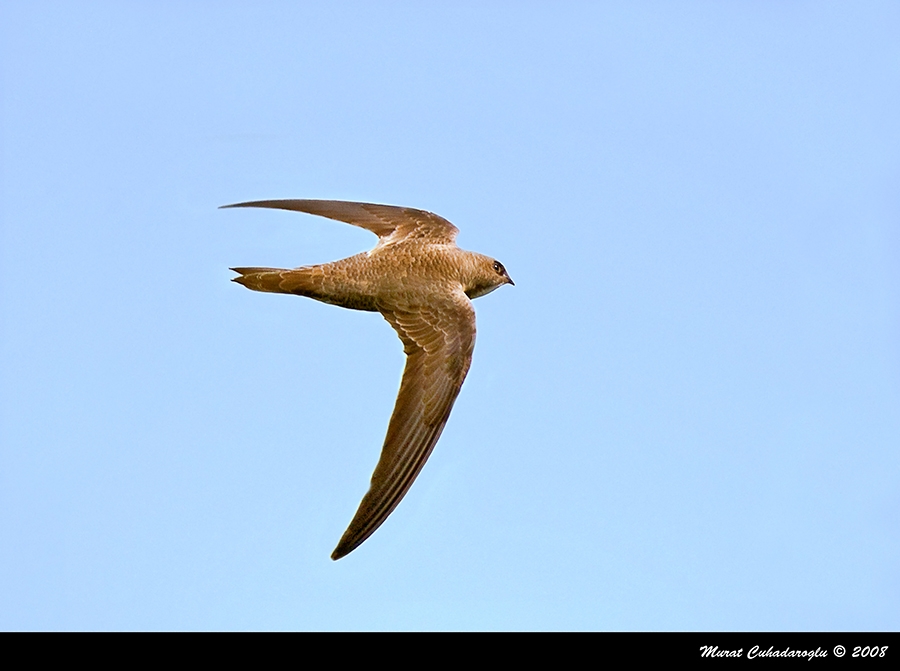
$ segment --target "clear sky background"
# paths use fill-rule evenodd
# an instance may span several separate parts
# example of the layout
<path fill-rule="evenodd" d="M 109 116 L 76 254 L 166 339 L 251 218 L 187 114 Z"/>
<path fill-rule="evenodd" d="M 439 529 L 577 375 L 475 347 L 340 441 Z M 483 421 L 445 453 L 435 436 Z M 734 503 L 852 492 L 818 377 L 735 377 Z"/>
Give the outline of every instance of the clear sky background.
<path fill-rule="evenodd" d="M 8 2 L 0 10 L 0 629 L 900 629 L 900 6 L 895 2 L 418 3 Z M 347 225 L 301 214 L 261 210 L 216 210 L 223 203 L 266 198 L 344 199 L 404 205 L 438 212 L 460 227 L 459 245 L 501 259 L 517 284 L 475 301 L 479 331 L 473 366 L 441 440 L 418 480 L 389 520 L 358 550 L 335 564 L 328 558 L 369 485 L 405 361 L 400 341 L 380 315 L 344 310 L 298 297 L 254 293 L 230 282 L 229 266 L 297 266 L 339 259 L 372 247 L 375 236 Z"/>

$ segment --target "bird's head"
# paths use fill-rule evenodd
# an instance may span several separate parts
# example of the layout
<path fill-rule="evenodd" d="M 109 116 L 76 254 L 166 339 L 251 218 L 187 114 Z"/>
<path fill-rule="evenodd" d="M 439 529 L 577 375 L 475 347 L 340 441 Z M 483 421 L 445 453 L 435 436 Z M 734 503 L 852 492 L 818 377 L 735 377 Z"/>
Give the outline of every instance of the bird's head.
<path fill-rule="evenodd" d="M 464 290 L 467 296 L 472 299 L 485 295 L 505 284 L 515 285 L 502 263 L 490 257 L 478 254 L 476 258 L 468 278 L 464 285 Z"/>

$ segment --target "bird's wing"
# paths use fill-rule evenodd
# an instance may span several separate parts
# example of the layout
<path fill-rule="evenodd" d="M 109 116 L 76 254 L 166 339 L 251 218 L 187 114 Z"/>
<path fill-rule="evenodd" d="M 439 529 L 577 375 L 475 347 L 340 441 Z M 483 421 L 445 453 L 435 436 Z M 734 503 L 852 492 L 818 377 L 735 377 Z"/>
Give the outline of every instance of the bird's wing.
<path fill-rule="evenodd" d="M 370 488 L 331 557 L 336 560 L 351 552 L 368 538 L 385 520 L 398 504 L 412 484 L 430 455 L 442 431 L 470 366 L 475 338 L 475 315 L 470 300 L 461 291 L 448 297 L 407 309 L 383 309 L 382 314 L 395 329 L 403 343 L 407 359 L 400 389 L 379 461 L 373 474 Z"/>
<path fill-rule="evenodd" d="M 380 245 L 411 237 L 429 241 L 451 243 L 455 241 L 458 230 L 452 223 L 437 215 L 426 211 L 410 208 L 376 204 L 325 200 L 269 200 L 239 203 L 223 206 L 223 208 L 246 207 L 257 207 L 297 211 L 325 217 L 354 225 L 368 230 L 376 234 L 380 239 Z"/>

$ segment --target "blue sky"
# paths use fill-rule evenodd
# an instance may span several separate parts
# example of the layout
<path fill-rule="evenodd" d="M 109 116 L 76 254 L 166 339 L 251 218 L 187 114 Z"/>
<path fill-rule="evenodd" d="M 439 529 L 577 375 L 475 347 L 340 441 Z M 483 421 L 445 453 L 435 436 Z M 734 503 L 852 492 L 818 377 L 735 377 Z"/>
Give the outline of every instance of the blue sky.
<path fill-rule="evenodd" d="M 4 3 L 0 11 L 0 422 L 0 629 L 900 629 L 900 22 L 897 3 L 292 3 L 34 3 Z M 436 451 L 398 509 L 362 547 L 336 564 L 328 558 L 367 489 L 404 366 L 401 343 L 382 318 L 290 296 L 252 293 L 230 282 L 229 266 L 296 266 L 335 260 L 372 247 L 368 232 L 304 214 L 216 208 L 226 203 L 267 198 L 343 199 L 404 205 L 438 212 L 460 227 L 459 245 L 501 259 L 517 283 L 476 301 L 479 334 L 472 368 Z"/>

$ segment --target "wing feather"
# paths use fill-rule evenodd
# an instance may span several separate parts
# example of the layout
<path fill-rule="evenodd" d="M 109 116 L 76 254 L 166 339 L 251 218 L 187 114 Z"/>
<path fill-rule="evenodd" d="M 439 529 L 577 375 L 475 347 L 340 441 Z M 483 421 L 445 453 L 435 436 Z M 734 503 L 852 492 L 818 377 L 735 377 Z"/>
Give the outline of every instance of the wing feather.
<path fill-rule="evenodd" d="M 375 233 L 380 239 L 380 244 L 407 238 L 417 238 L 434 242 L 453 243 L 459 231 L 453 224 L 438 215 L 427 211 L 404 207 L 343 201 L 290 199 L 288 200 L 269 200 L 245 202 L 222 206 L 222 208 L 255 207 L 297 211 L 324 217 L 354 225 Z"/>
<path fill-rule="evenodd" d="M 368 538 L 394 510 L 419 474 L 440 436 L 470 366 L 475 338 L 475 314 L 469 299 L 461 291 L 451 297 L 432 301 L 425 306 L 403 310 L 382 310 L 383 316 L 395 329 L 404 345 L 407 360 L 398 396 L 378 463 L 373 474 L 370 488 L 331 557 L 336 560 L 351 552 Z"/>

